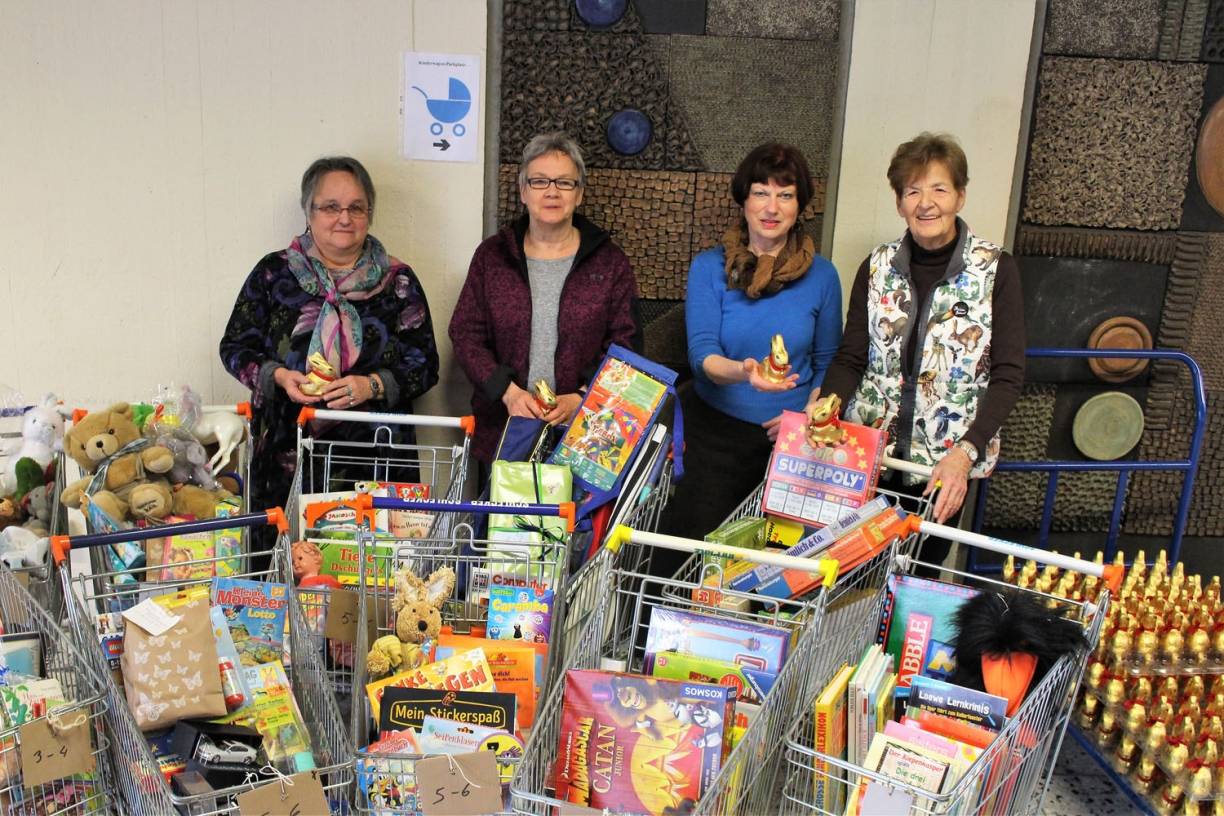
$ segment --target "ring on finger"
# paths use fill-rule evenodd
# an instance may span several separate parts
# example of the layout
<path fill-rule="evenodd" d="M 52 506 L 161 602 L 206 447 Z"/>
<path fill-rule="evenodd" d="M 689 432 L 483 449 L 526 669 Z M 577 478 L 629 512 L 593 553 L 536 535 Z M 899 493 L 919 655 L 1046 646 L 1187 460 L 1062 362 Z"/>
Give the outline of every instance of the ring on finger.
<path fill-rule="evenodd" d="M 353 395 L 353 390 L 351 385 L 347 385 L 346 390 L 347 394 L 350 398 L 351 399 Z"/>

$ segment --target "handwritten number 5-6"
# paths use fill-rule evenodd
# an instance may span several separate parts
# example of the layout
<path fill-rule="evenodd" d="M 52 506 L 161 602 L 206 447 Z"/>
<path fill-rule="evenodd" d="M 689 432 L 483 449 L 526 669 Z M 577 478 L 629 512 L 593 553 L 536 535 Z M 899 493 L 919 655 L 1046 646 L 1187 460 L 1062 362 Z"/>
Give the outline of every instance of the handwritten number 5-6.
<path fill-rule="evenodd" d="M 438 797 L 432 804 L 436 805 L 442 802 L 446 799 L 445 788 L 443 785 L 435 789 L 435 795 Z M 466 797 L 470 795 L 470 784 L 465 784 L 461 790 L 457 791 L 453 790 L 449 792 L 452 795 L 458 795 L 462 797 Z"/>

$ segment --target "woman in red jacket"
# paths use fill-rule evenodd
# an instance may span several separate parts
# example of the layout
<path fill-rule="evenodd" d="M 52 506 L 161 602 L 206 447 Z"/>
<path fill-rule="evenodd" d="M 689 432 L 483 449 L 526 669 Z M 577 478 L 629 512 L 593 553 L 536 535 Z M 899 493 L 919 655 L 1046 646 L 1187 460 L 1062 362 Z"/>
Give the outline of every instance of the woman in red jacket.
<path fill-rule="evenodd" d="M 569 421 L 581 402 L 580 390 L 589 381 L 609 346 L 614 343 L 641 351 L 636 282 L 627 257 L 602 229 L 577 213 L 586 184 L 586 169 L 579 146 L 562 132 L 535 136 L 525 147 L 519 169 L 519 193 L 527 213 L 480 244 L 475 253 L 448 328 L 456 358 L 475 388 L 471 404 L 477 421 L 472 453 L 481 465 L 482 484 L 507 416 L 535 417 L 553 424 Z M 557 395 L 557 406 L 546 412 L 533 397 L 532 385 L 544 379 Z"/>

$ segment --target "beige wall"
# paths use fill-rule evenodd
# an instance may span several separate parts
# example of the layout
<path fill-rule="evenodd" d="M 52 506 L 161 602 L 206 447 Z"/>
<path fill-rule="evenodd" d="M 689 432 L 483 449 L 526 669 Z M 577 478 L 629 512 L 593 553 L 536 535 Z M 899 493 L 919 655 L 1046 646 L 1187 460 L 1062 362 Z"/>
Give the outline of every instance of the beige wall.
<path fill-rule="evenodd" d="M 379 205 L 373 233 L 416 270 L 430 299 L 443 365 L 443 385 L 424 399 L 417 411 L 456 413 L 466 406 L 467 384 L 451 365 L 446 326 L 472 251 L 482 236 L 483 165 L 406 161 L 399 156 L 402 52 L 412 50 L 485 54 L 485 0 L 364 0 L 359 4 L 313 0 L 103 0 L 4 0 L 0 7 L 0 343 L 0 382 L 32 396 L 53 389 L 75 406 L 146 397 L 159 382 L 189 382 L 210 401 L 237 401 L 246 391 L 220 367 L 216 347 L 240 284 L 262 254 L 283 247 L 305 226 L 295 190 L 305 165 L 326 152 L 351 152 L 368 166 L 378 188 Z"/>
<path fill-rule="evenodd" d="M 846 299 L 857 268 L 873 246 L 904 234 L 904 223 L 896 213 L 895 196 L 884 176 L 895 146 L 923 130 L 950 132 L 958 137 L 969 158 L 970 182 L 963 218 L 979 236 L 1000 243 L 1005 240 L 1021 122 L 1036 2 L 1032 0 L 861 0 L 854 4 L 853 35 L 832 246 L 829 256 L 840 272 Z"/>

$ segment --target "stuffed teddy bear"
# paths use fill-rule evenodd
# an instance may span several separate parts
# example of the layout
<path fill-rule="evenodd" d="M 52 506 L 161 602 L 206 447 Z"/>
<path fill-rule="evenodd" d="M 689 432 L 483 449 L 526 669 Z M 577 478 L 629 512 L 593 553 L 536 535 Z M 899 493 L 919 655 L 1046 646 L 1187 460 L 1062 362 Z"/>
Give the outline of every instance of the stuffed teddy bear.
<path fill-rule="evenodd" d="M 456 578 L 454 571 L 449 566 L 436 569 L 424 582 L 408 569 L 402 569 L 395 575 L 396 590 L 392 605 L 395 616 L 395 634 L 381 637 L 376 640 L 366 658 L 367 669 L 371 679 L 376 679 L 392 673 L 418 667 L 426 660 L 420 645 L 438 636 L 442 628 L 441 608 L 454 589 Z"/>
<path fill-rule="evenodd" d="M 165 474 L 174 466 L 174 454 L 164 447 L 150 444 L 133 452 L 118 454 L 128 444 L 141 440 L 140 433 L 132 417 L 132 407 L 127 403 L 116 403 L 108 408 L 87 414 L 69 430 L 64 439 L 64 450 L 83 470 L 91 474 L 105 466 L 106 472 L 103 486 L 88 499 L 119 521 L 128 516 L 162 518 L 171 512 L 173 497 L 167 484 L 150 480 L 145 474 Z M 69 507 L 79 507 L 93 477 L 89 476 L 67 486 L 61 494 L 61 501 Z"/>

